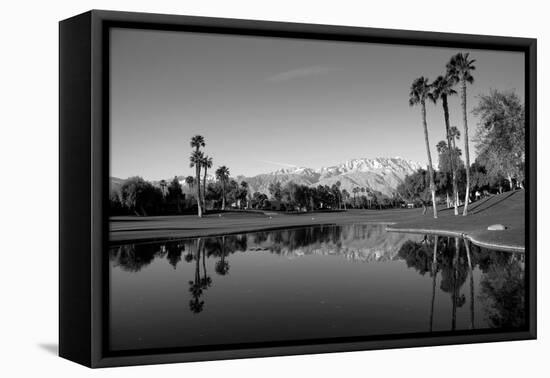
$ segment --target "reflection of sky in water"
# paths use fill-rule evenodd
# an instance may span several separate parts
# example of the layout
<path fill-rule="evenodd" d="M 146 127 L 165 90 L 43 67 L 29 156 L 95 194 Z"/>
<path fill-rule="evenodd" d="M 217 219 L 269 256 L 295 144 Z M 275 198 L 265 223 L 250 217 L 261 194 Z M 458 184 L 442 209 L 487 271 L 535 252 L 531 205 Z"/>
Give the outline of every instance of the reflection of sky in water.
<path fill-rule="evenodd" d="M 461 240 L 457 256 L 455 239 L 439 237 L 437 241 L 437 263 L 433 265 L 434 237 L 385 232 L 383 226 L 363 225 L 321 226 L 166 242 L 117 246 L 110 249 L 110 347 L 114 350 L 172 347 L 373 335 L 489 328 L 516 328 L 524 322 L 524 270 L 523 255 L 484 250 L 470 244 L 469 254 Z"/>

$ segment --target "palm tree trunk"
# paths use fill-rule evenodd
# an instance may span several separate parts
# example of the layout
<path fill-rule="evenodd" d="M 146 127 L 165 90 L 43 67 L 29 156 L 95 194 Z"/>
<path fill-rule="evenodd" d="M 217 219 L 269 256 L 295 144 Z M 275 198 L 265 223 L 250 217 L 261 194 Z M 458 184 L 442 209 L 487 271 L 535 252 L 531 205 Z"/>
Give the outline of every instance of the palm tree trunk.
<path fill-rule="evenodd" d="M 203 190 L 202 195 L 203 207 L 206 212 L 206 202 L 205 198 L 206 190 L 206 184 L 207 168 L 208 167 L 204 166 L 203 184 Z"/>
<path fill-rule="evenodd" d="M 225 183 L 222 179 L 222 210 L 225 210 Z"/>
<path fill-rule="evenodd" d="M 442 96 L 442 103 L 443 105 L 445 122 L 449 156 L 451 172 L 452 174 L 452 179 L 453 195 L 456 199 L 457 195 L 457 179 L 456 170 L 454 162 L 454 154 L 455 152 L 453 147 L 452 149 L 451 140 L 450 129 L 449 112 L 447 98 L 447 96 Z M 455 200 L 454 209 L 454 216 L 458 215 L 458 206 Z"/>
<path fill-rule="evenodd" d="M 435 196 L 435 187 L 433 171 L 433 167 L 430 149 L 429 144 L 429 140 L 427 124 L 426 117 L 426 112 L 425 101 L 421 101 L 422 115 L 422 120 L 423 124 L 425 141 L 426 145 L 428 160 L 428 170 L 429 178 L 430 182 L 429 182 L 432 199 L 433 210 L 434 218 L 437 218 L 437 212 Z"/>
<path fill-rule="evenodd" d="M 198 164 L 196 166 L 196 177 L 197 181 L 196 186 L 197 204 L 198 208 L 198 217 L 202 217 L 201 194 L 200 196 L 200 168 Z"/>
<path fill-rule="evenodd" d="M 467 118 L 466 90 L 466 82 L 463 78 L 462 83 L 462 90 L 461 92 L 463 117 L 464 131 L 464 142 L 466 173 L 466 192 L 465 196 L 464 205 L 463 216 L 467 215 L 469 199 L 470 191 L 470 170 L 469 147 L 468 129 Z"/>

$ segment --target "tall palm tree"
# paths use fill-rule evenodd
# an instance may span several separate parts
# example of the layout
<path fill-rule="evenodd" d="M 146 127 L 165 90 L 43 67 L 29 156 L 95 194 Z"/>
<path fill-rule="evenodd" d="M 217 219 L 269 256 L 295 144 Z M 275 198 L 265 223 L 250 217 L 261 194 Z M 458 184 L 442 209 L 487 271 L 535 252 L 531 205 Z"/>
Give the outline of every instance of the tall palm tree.
<path fill-rule="evenodd" d="M 215 173 L 217 178 L 220 182 L 222 186 L 222 210 L 225 210 L 225 201 L 226 203 L 225 194 L 225 187 L 230 175 L 229 168 L 225 166 L 220 166 L 216 171 Z"/>
<path fill-rule="evenodd" d="M 205 147 L 205 138 L 201 135 L 196 135 L 191 138 L 190 142 L 190 146 L 194 149 L 194 151 L 198 153 L 201 147 Z M 202 162 L 198 162 L 193 165 L 196 169 L 196 173 L 197 195 L 197 202 L 200 203 L 201 199 L 200 174 L 202 166 Z M 200 215 L 202 217 L 202 210 Z M 201 207 L 199 203 L 199 208 Z"/>
<path fill-rule="evenodd" d="M 190 157 L 190 166 L 191 168 L 195 167 L 196 177 L 196 193 L 198 212 L 198 216 L 202 218 L 202 210 L 200 192 L 200 169 L 204 156 L 203 152 L 198 150 L 194 150 Z"/>
<path fill-rule="evenodd" d="M 467 115 L 467 84 L 472 84 L 474 80 L 472 73 L 475 69 L 475 60 L 469 58 L 469 53 L 459 53 L 454 55 L 447 64 L 447 71 L 449 76 L 455 81 L 461 83 L 461 102 L 463 115 L 464 137 L 464 147 L 466 171 L 466 191 L 464 205 L 463 216 L 467 215 L 470 190 L 470 170 L 469 145 Z"/>
<path fill-rule="evenodd" d="M 434 218 L 437 218 L 437 212 L 435 194 L 435 188 L 432 159 L 431 156 L 427 123 L 426 118 L 426 99 L 429 98 L 430 90 L 430 86 L 428 83 L 428 79 L 424 77 L 421 77 L 414 80 L 410 88 L 409 101 L 409 106 L 414 106 L 420 104 L 421 108 L 422 123 L 424 131 L 424 135 L 428 159 L 428 166 L 429 182 L 432 199 L 433 210 Z"/>
<path fill-rule="evenodd" d="M 438 76 L 432 84 L 432 90 L 429 96 L 431 100 L 435 103 L 439 100 L 441 100 L 443 109 L 446 132 L 448 151 L 452 180 L 453 198 L 457 198 L 458 193 L 456 168 L 454 162 L 454 150 L 450 147 L 452 146 L 451 139 L 451 129 L 449 117 L 448 96 L 456 95 L 457 92 L 453 89 L 455 82 L 448 74 L 444 76 Z M 458 205 L 456 199 L 454 202 L 454 216 L 458 215 Z"/>
<path fill-rule="evenodd" d="M 205 155 L 202 162 L 202 167 L 204 168 L 203 183 L 203 187 L 202 198 L 204 210 L 206 211 L 206 202 L 205 198 L 206 194 L 206 186 L 207 170 L 212 167 L 213 163 L 213 159 L 209 156 Z"/>

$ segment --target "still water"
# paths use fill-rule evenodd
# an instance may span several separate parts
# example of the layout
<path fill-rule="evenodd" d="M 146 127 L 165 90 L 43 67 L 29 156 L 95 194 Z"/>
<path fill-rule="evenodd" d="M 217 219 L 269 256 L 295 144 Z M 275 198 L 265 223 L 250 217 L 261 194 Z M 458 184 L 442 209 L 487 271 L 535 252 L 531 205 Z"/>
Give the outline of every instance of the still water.
<path fill-rule="evenodd" d="M 385 226 L 356 224 L 318 226 L 161 242 L 112 246 L 109 252 L 110 264 L 109 279 L 110 291 L 109 344 L 113 351 L 260 342 L 495 328 L 510 329 L 522 327 L 525 321 L 525 292 L 524 255 L 482 249 L 460 239 L 386 232 Z"/>

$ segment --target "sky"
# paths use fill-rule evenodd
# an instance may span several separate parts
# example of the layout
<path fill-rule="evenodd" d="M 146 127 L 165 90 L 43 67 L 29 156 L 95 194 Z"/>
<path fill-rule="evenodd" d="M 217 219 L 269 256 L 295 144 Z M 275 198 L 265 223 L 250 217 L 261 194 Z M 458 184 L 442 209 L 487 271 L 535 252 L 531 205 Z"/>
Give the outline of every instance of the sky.
<path fill-rule="evenodd" d="M 111 30 L 110 73 L 110 102 L 111 176 L 122 178 L 138 175 L 150 180 L 195 174 L 189 166 L 190 138 L 196 134 L 204 135 L 206 142 L 205 153 L 213 158 L 215 168 L 221 165 L 229 166 L 232 176 L 250 176 L 296 166 L 316 168 L 338 164 L 354 158 L 401 157 L 427 165 L 427 158 L 419 107 L 408 107 L 409 87 L 416 77 L 425 76 L 432 80 L 444 73 L 446 61 L 456 52 L 468 52 L 475 59 L 474 84 L 468 87 L 468 121 L 470 132 L 470 152 L 476 154 L 473 141 L 477 120 L 470 112 L 477 102 L 476 97 L 491 90 L 513 90 L 524 99 L 524 53 L 468 49 L 464 50 L 441 48 L 263 37 L 115 28 Z M 437 164 L 435 144 L 446 137 L 442 105 L 427 103 L 427 118 L 432 157 Z M 463 129 L 459 95 L 449 99 L 451 125 Z"/>

